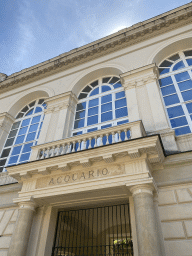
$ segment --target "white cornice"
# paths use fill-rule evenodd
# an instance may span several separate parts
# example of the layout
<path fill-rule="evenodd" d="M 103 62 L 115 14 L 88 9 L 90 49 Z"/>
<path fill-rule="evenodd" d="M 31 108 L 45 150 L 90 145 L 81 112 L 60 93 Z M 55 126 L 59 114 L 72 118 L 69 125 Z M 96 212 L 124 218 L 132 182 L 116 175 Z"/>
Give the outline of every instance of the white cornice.
<path fill-rule="evenodd" d="M 143 22 L 138 23 L 128 28 L 121 30 L 118 32 L 101 39 L 94 42 L 60 55 L 56 57 L 44 62 L 8 76 L 5 80 L 0 83 L 0 90 L 2 91 L 9 90 L 13 86 L 21 86 L 25 84 L 45 77 L 70 68 L 81 64 L 99 57 L 121 49 L 156 36 L 158 35 L 177 28 L 188 24 L 192 22 L 192 2 Z"/>

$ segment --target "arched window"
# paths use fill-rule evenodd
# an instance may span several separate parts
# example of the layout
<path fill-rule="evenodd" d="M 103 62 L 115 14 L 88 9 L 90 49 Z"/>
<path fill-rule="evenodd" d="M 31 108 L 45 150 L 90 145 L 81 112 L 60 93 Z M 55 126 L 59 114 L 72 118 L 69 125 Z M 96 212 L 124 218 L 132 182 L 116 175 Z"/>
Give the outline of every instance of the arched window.
<path fill-rule="evenodd" d="M 128 117 L 127 104 L 124 90 L 118 77 L 111 76 L 109 77 L 103 77 L 86 85 L 79 95 L 78 97 L 79 101 L 77 105 L 72 135 L 77 135 L 93 131 L 110 127 L 116 125 L 122 124 L 128 122 Z"/>
<path fill-rule="evenodd" d="M 185 50 L 187 51 L 182 51 L 170 56 L 160 64 L 159 69 L 160 78 L 159 82 L 161 91 L 166 109 L 170 120 L 171 127 L 175 130 L 175 134 L 178 135 L 190 133 L 192 132 L 192 50 Z"/>
<path fill-rule="evenodd" d="M 1 154 L 0 163 L 0 172 L 5 171 L 5 167 L 10 165 L 14 165 L 24 163 L 28 161 L 31 153 L 31 147 L 37 143 L 41 128 L 44 116 L 43 112 L 47 105 L 44 103 L 44 99 L 39 99 L 32 102 L 24 107 L 18 114 L 15 121 L 12 126 L 10 132 L 8 136 Z"/>

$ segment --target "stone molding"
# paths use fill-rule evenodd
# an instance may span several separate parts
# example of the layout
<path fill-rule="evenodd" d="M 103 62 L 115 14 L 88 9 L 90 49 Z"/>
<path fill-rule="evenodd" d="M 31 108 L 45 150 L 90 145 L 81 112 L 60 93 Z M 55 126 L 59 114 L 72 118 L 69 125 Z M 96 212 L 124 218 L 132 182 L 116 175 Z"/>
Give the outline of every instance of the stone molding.
<path fill-rule="evenodd" d="M 56 112 L 62 110 L 62 109 L 71 108 L 73 109 L 73 106 L 77 104 L 78 100 L 76 96 L 71 92 L 67 92 L 59 95 L 54 96 L 45 100 L 45 102 L 47 105 L 47 109 L 45 110 L 45 114 Z"/>
<path fill-rule="evenodd" d="M 144 86 L 145 84 L 153 82 L 158 80 L 159 73 L 158 70 L 157 66 L 154 64 L 150 64 L 143 67 L 126 72 L 120 75 L 121 80 L 123 87 L 124 85 L 125 90 L 131 89 L 137 87 Z"/>
<path fill-rule="evenodd" d="M 101 39 L 82 47 L 78 48 L 32 67 L 13 74 L 7 77 L 7 79 L 1 82 L 0 89 L 2 90 L 14 85 L 19 86 L 26 84 L 26 82 L 30 82 L 44 77 L 60 71 L 65 70 L 80 64 L 83 63 L 124 48 L 167 32 L 182 26 L 187 25 L 192 22 L 192 2 L 185 5 L 148 20 L 136 24 L 128 28 L 122 30 L 114 34 Z"/>
<path fill-rule="evenodd" d="M 35 210 L 37 206 L 32 197 L 27 197 L 29 198 L 17 198 L 13 200 L 15 204 L 16 202 L 19 206 L 19 209 L 22 210 L 28 210 L 35 211 Z"/>

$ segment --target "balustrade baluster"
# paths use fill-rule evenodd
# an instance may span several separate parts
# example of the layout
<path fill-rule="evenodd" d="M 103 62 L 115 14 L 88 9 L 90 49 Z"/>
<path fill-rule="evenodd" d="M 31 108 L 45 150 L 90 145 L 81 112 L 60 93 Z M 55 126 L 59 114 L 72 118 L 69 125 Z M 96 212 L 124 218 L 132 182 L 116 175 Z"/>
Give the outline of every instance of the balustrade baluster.
<path fill-rule="evenodd" d="M 56 147 L 55 157 L 56 156 L 60 155 L 60 145 L 59 143 Z"/>
<path fill-rule="evenodd" d="M 106 145 L 110 144 L 109 143 L 109 134 L 107 132 L 106 137 Z"/>
<path fill-rule="evenodd" d="M 82 150 L 85 150 L 86 148 L 86 139 L 83 139 L 82 144 Z"/>
<path fill-rule="evenodd" d="M 115 132 L 112 132 L 112 143 L 115 143 Z"/>
<path fill-rule="evenodd" d="M 103 135 L 104 134 L 100 135 L 100 145 L 98 146 L 103 146 Z"/>
<path fill-rule="evenodd" d="M 68 142 L 67 145 L 67 153 L 66 151 L 67 155 L 69 153 L 71 153 L 71 142 Z"/>
<path fill-rule="evenodd" d="M 94 148 L 98 147 L 97 146 L 97 136 L 94 136 L 95 141 Z"/>
<path fill-rule="evenodd" d="M 48 151 L 46 153 L 46 157 L 44 158 L 49 158 L 50 148 L 49 146 L 46 151 Z"/>
<path fill-rule="evenodd" d="M 56 146 L 52 146 L 51 148 L 52 152 L 51 151 L 50 157 L 53 157 L 54 155 Z"/>
<path fill-rule="evenodd" d="M 80 151 L 81 149 L 81 140 L 78 140 L 78 146 L 77 151 Z"/>
<path fill-rule="evenodd" d="M 116 132 L 118 133 L 118 142 L 119 142 L 123 141 L 121 139 L 121 131 Z"/>
<path fill-rule="evenodd" d="M 45 149 L 46 148 L 42 149 L 42 155 L 40 159 L 44 159 L 45 157 Z"/>
<path fill-rule="evenodd" d="M 73 147 L 71 152 L 75 152 L 75 147 L 76 141 L 73 141 L 73 143 L 72 147 Z"/>
<path fill-rule="evenodd" d="M 92 138 L 90 136 L 89 140 L 89 144 L 88 149 L 92 148 L 91 143 Z"/>
<path fill-rule="evenodd" d="M 125 135 L 125 141 L 128 140 L 127 133 L 128 129 L 124 129 Z"/>
<path fill-rule="evenodd" d="M 62 147 L 61 155 L 65 154 L 65 147 L 66 143 L 64 143 L 63 142 Z"/>

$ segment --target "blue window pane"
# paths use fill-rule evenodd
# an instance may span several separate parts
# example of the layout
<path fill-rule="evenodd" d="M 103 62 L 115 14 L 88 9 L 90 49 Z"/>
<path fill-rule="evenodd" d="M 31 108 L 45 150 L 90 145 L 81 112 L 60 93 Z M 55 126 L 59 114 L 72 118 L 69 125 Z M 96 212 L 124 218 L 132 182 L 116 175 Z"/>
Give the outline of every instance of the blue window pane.
<path fill-rule="evenodd" d="M 95 139 L 92 139 L 91 142 L 91 148 L 94 148 L 95 143 Z M 86 142 L 86 149 L 88 149 L 90 142 L 88 139 Z"/>
<path fill-rule="evenodd" d="M 110 91 L 112 89 L 108 86 L 102 86 L 101 89 L 102 89 L 102 93 L 108 91 Z"/>
<path fill-rule="evenodd" d="M 77 104 L 77 106 L 76 111 L 82 110 L 86 108 L 86 102 L 81 103 Z"/>
<path fill-rule="evenodd" d="M 89 108 L 95 106 L 97 106 L 99 104 L 99 100 L 97 97 L 96 99 L 90 100 L 89 103 Z"/>
<path fill-rule="evenodd" d="M 88 129 L 87 132 L 92 132 L 97 130 L 99 128 L 96 127 L 94 128 Z"/>
<path fill-rule="evenodd" d="M 186 106 L 188 110 L 189 113 L 192 113 L 192 103 L 188 103 L 187 105 L 186 103 Z"/>
<path fill-rule="evenodd" d="M 159 80 L 160 87 L 165 86 L 171 84 L 173 84 L 172 78 L 170 76 Z"/>
<path fill-rule="evenodd" d="M 28 142 L 26 141 L 31 141 L 35 139 L 36 132 L 32 132 L 34 133 L 29 133 L 27 136 L 26 140 L 24 141 Z"/>
<path fill-rule="evenodd" d="M 20 153 L 22 146 L 16 146 L 18 147 L 14 147 L 12 152 L 11 155 L 16 155 Z"/>
<path fill-rule="evenodd" d="M 172 128 L 173 127 L 174 129 L 174 127 L 183 126 L 188 124 L 186 118 L 187 117 L 181 117 L 179 118 L 178 118 L 170 120 Z"/>
<path fill-rule="evenodd" d="M 122 98 L 122 99 L 115 101 L 115 108 L 119 108 L 125 106 L 126 106 L 127 102 L 126 104 L 126 98 Z"/>
<path fill-rule="evenodd" d="M 179 99 L 177 95 L 175 94 L 176 95 L 172 95 L 170 96 L 164 97 L 164 101 L 166 106 L 171 105 L 177 103 L 179 103 Z"/>
<path fill-rule="evenodd" d="M 5 146 L 6 147 L 11 146 L 13 143 L 15 138 L 10 138 L 12 139 L 7 139 Z"/>
<path fill-rule="evenodd" d="M 98 114 L 98 107 L 96 107 L 88 109 L 88 116 L 94 115 Z"/>
<path fill-rule="evenodd" d="M 27 143 L 29 144 L 25 144 L 23 148 L 22 153 L 29 152 L 31 151 L 31 147 L 33 146 L 33 143 Z"/>
<path fill-rule="evenodd" d="M 122 121 L 117 122 L 117 125 L 121 125 L 122 124 L 130 122 L 128 120 L 124 120 Z"/>
<path fill-rule="evenodd" d="M 40 107 L 36 107 L 35 112 L 36 113 L 42 112 L 42 108 Z"/>
<path fill-rule="evenodd" d="M 184 101 L 191 100 L 192 98 L 192 90 L 188 90 L 190 91 L 182 92 L 182 94 Z"/>
<path fill-rule="evenodd" d="M 112 111 L 109 112 L 107 112 L 103 114 L 101 114 L 101 122 L 105 122 L 106 121 L 114 119 L 112 117 Z"/>
<path fill-rule="evenodd" d="M 23 119 L 21 126 L 23 127 L 28 125 L 30 121 L 30 119 L 25 119 L 24 121 Z"/>
<path fill-rule="evenodd" d="M 190 79 L 190 77 L 188 73 L 189 72 L 181 72 L 183 73 L 176 74 L 175 77 L 177 82 L 183 81 L 189 79 Z"/>
<path fill-rule="evenodd" d="M 114 89 L 122 87 L 121 83 L 119 82 L 113 85 Z"/>
<path fill-rule="evenodd" d="M 76 112 L 75 120 L 76 119 L 80 119 L 85 117 L 85 110 L 81 111 Z"/>
<path fill-rule="evenodd" d="M 101 102 L 102 104 L 105 103 L 112 101 L 112 96 L 110 93 L 109 95 L 103 96 L 101 98 Z"/>
<path fill-rule="evenodd" d="M 108 111 L 112 110 L 112 103 L 111 102 L 103 105 L 101 105 L 101 111 L 102 113 Z"/>
<path fill-rule="evenodd" d="M 174 85 L 172 85 L 165 87 L 161 88 L 161 93 L 162 91 L 163 96 L 175 93 L 176 91 Z"/>
<path fill-rule="evenodd" d="M 20 121 L 13 124 L 11 129 L 13 129 L 11 130 L 15 129 L 19 127 L 20 122 Z"/>
<path fill-rule="evenodd" d="M 12 164 L 16 163 L 18 159 L 18 155 L 16 156 L 10 157 L 8 164 L 10 164 L 8 165 Z"/>
<path fill-rule="evenodd" d="M 189 127 L 187 125 L 186 127 L 182 127 L 182 128 L 175 129 L 175 133 L 178 137 L 178 135 L 187 134 L 191 132 Z"/>
<path fill-rule="evenodd" d="M 113 126 L 111 125 L 113 124 L 109 124 L 101 126 L 101 129 L 105 129 Z"/>
<path fill-rule="evenodd" d="M 19 162 L 24 162 L 28 160 L 30 156 L 30 153 L 25 153 L 27 154 L 22 154 L 19 160 Z"/>
<path fill-rule="evenodd" d="M 178 62 L 173 68 L 173 71 L 178 70 L 185 67 L 185 66 L 183 62 L 184 61 L 182 61 Z"/>
<path fill-rule="evenodd" d="M 116 93 L 116 99 L 118 99 L 124 97 L 125 97 L 125 92 L 123 91 Z"/>
<path fill-rule="evenodd" d="M 30 115 L 34 113 L 33 112 L 34 109 L 31 110 L 25 115 L 28 116 Z"/>
<path fill-rule="evenodd" d="M 41 122 L 39 129 L 43 128 L 42 127 L 43 122 Z"/>
<path fill-rule="evenodd" d="M 26 133 L 28 128 L 27 126 L 25 127 L 20 129 L 18 135 L 22 135 Z"/>
<path fill-rule="evenodd" d="M 169 117 L 170 118 L 171 118 L 184 115 L 184 112 L 181 106 L 177 106 L 175 107 L 169 108 L 167 109 Z"/>
<path fill-rule="evenodd" d="M 36 116 L 34 117 L 33 118 L 31 124 L 32 124 L 36 123 L 40 121 L 41 116 Z"/>
<path fill-rule="evenodd" d="M 169 61 L 166 60 L 162 62 L 160 66 L 161 67 L 171 67 L 173 63 Z"/>
<path fill-rule="evenodd" d="M 77 132 L 73 133 L 73 136 L 81 135 L 82 133 L 82 131 Z"/>
<path fill-rule="evenodd" d="M 25 136 L 26 135 L 24 135 L 17 137 L 17 138 L 15 142 L 15 146 L 17 144 L 23 143 Z"/>
<path fill-rule="evenodd" d="M 192 87 L 192 81 L 191 80 L 187 80 L 187 81 L 179 83 L 178 84 L 180 90 L 183 91 L 189 89 L 191 89 Z"/>
<path fill-rule="evenodd" d="M 17 130 L 14 130 L 10 131 L 8 138 L 16 137 L 14 136 L 17 134 Z"/>
<path fill-rule="evenodd" d="M 99 94 L 99 87 L 97 87 L 97 88 L 93 90 L 90 94 L 90 96 L 96 95 Z"/>
<path fill-rule="evenodd" d="M 111 133 L 108 137 L 108 140 L 109 144 L 112 144 L 112 137 Z M 103 145 L 106 145 L 107 139 L 105 135 L 103 138 Z"/>
<path fill-rule="evenodd" d="M 88 117 L 87 125 L 89 126 L 90 125 L 97 124 L 98 122 L 98 115 L 94 116 Z"/>
<path fill-rule="evenodd" d="M 75 121 L 74 125 L 74 129 L 75 129 L 79 128 L 84 127 L 84 119 L 80 119 L 80 120 Z"/>
<path fill-rule="evenodd" d="M 189 66 L 191 66 L 192 64 L 192 59 L 188 59 L 186 60 Z"/>
<path fill-rule="evenodd" d="M 169 69 L 167 68 L 159 68 L 159 74 L 161 75 L 169 72 Z"/>
<path fill-rule="evenodd" d="M 128 112 L 126 107 L 124 108 L 123 108 L 115 110 L 116 115 L 116 119 L 117 118 L 123 117 L 128 115 Z"/>

